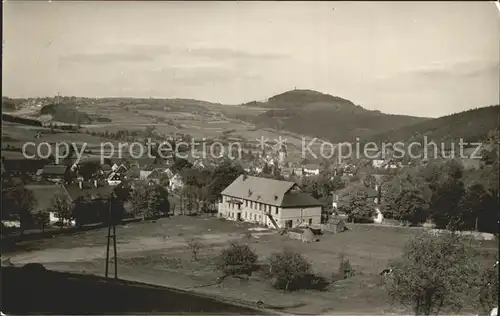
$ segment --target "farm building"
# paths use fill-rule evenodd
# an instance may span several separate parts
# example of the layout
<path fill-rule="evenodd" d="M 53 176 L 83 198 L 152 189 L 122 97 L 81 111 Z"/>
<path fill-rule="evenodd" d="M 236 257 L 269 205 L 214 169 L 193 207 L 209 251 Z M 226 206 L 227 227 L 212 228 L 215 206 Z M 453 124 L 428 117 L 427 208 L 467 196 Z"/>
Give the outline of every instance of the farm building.
<path fill-rule="evenodd" d="M 305 243 L 308 243 L 318 241 L 319 239 L 317 236 L 311 229 L 307 228 L 302 228 L 296 227 L 298 228 L 293 228 L 289 230 L 288 230 L 287 234 L 289 238 L 294 239 L 300 240 Z"/>
<path fill-rule="evenodd" d="M 252 222 L 267 226 L 273 228 L 289 228 L 296 227 L 301 224 L 316 225 L 321 223 L 321 219 L 322 203 L 312 197 L 303 191 L 295 182 L 277 180 L 251 176 L 241 175 L 222 192 L 222 200 L 219 204 L 218 210 L 219 216 L 230 220 Z"/>
<path fill-rule="evenodd" d="M 12 175 L 19 174 L 35 174 L 38 170 L 42 168 L 49 163 L 49 159 L 37 159 L 33 158 L 29 159 L 25 157 L 21 152 L 7 151 L 2 151 L 2 165 L 5 172 Z"/>
<path fill-rule="evenodd" d="M 328 231 L 334 233 L 338 233 L 343 232 L 348 229 L 347 228 L 345 221 L 341 219 L 331 219 L 324 225 L 324 229 Z"/>
<path fill-rule="evenodd" d="M 73 176 L 69 166 L 63 165 L 45 165 L 40 173 L 40 176 L 44 179 L 55 182 L 58 182 L 66 180 L 66 181 L 70 180 Z"/>

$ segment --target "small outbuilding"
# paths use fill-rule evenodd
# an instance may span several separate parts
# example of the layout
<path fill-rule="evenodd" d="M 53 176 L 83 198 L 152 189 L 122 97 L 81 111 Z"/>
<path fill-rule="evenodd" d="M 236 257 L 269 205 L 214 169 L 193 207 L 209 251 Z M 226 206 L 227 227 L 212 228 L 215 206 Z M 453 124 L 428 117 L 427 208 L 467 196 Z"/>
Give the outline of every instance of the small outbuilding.
<path fill-rule="evenodd" d="M 307 228 L 293 228 L 289 230 L 287 234 L 289 238 L 294 239 L 300 240 L 305 243 L 311 243 L 309 242 L 319 241 L 319 238 L 315 235 L 311 229 Z"/>
<path fill-rule="evenodd" d="M 347 230 L 347 227 L 345 221 L 341 219 L 332 219 L 327 223 L 328 227 L 328 230 L 334 233 L 338 233 L 343 232 Z"/>

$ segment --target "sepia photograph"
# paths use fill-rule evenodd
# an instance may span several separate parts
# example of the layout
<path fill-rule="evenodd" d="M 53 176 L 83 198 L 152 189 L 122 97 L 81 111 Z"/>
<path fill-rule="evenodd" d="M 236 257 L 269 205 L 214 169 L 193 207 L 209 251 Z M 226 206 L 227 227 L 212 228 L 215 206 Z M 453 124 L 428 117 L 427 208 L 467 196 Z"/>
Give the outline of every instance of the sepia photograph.
<path fill-rule="evenodd" d="M 3 0 L 2 47 L 1 194 L 0 257 L 0 315 L 444 315 L 498 316 L 500 197 L 499 181 L 500 133 L 500 1 L 121 1 Z"/>

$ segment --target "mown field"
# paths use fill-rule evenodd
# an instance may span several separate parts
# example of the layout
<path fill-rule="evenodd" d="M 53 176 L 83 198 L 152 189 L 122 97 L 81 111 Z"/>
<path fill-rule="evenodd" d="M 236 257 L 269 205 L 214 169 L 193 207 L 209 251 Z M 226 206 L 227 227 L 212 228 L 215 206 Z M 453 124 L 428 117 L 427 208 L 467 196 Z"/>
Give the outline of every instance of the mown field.
<path fill-rule="evenodd" d="M 292 313 L 318 314 L 333 313 L 379 314 L 405 312 L 400 306 L 391 303 L 383 286 L 383 279 L 377 274 L 401 255 L 403 247 L 410 237 L 422 233 L 422 229 L 356 225 L 350 225 L 348 231 L 340 234 L 324 234 L 319 242 L 307 244 L 278 235 L 275 231 L 251 231 L 252 224 L 228 222 L 214 218 L 178 216 L 152 222 L 134 223 L 118 227 L 118 269 L 121 278 L 190 290 L 206 294 L 223 296 L 236 301 L 254 302 L 261 300 L 270 307 Z M 229 278 L 217 285 L 216 280 L 221 274 L 215 270 L 216 255 L 233 240 L 248 243 L 256 252 L 263 264 L 271 253 L 287 248 L 301 253 L 311 262 L 314 272 L 329 280 L 338 269 L 341 253 L 355 267 L 356 275 L 349 279 L 330 283 L 325 291 L 309 290 L 287 293 L 273 289 L 262 272 L 255 273 L 248 281 Z M 14 263 L 40 262 L 50 268 L 66 271 L 81 272 L 103 275 L 107 229 L 98 229 L 69 236 L 59 236 L 30 243 L 32 251 L 7 254 Z M 196 262 L 192 257 L 186 242 L 193 237 L 199 238 L 204 245 Z M 495 241 L 476 243 L 485 253 L 479 260 L 490 260 L 496 252 Z"/>

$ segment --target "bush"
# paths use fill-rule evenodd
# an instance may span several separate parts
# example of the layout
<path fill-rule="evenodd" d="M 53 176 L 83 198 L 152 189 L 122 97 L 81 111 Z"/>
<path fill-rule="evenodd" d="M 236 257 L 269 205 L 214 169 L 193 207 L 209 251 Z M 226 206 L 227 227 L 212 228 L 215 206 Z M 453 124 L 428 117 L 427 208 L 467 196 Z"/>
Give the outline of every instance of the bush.
<path fill-rule="evenodd" d="M 346 279 L 351 277 L 355 275 L 355 271 L 351 265 L 349 260 L 345 259 L 345 255 L 341 253 L 340 257 L 340 261 L 338 271 L 337 273 L 338 275 L 337 279 Z"/>
<path fill-rule="evenodd" d="M 248 245 L 244 244 L 231 243 L 229 247 L 225 249 L 224 248 L 218 258 L 216 266 L 219 271 L 223 272 L 224 276 L 229 276 L 227 275 L 235 276 L 243 274 L 249 276 L 254 271 L 258 258 L 257 254 Z"/>
<path fill-rule="evenodd" d="M 310 280 L 308 280 L 311 275 L 311 264 L 299 253 L 294 252 L 285 249 L 283 252 L 272 254 L 269 260 L 270 269 L 269 274 L 273 281 L 273 286 L 278 289 L 281 289 L 285 291 L 290 291 L 305 288 L 309 286 Z"/>

